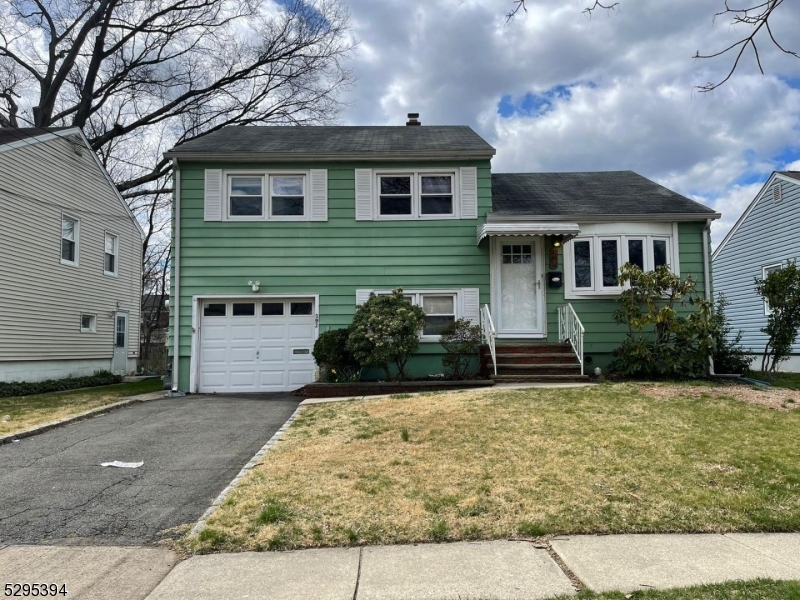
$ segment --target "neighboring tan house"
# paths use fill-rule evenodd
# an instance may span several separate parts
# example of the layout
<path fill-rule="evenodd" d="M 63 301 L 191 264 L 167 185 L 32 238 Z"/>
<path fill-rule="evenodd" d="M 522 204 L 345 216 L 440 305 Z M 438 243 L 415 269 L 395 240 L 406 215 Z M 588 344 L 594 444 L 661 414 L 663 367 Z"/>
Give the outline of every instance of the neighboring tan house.
<path fill-rule="evenodd" d="M 438 341 L 442 329 L 460 316 L 483 324 L 487 342 L 495 345 L 499 380 L 575 380 L 588 365 L 606 367 L 627 331 L 613 321 L 619 267 L 629 260 L 646 269 L 666 263 L 683 276 L 691 274 L 705 292 L 709 263 L 708 226 L 718 213 L 631 172 L 531 174 L 491 174 L 491 160 L 496 150 L 467 126 L 342 127 L 229 127 L 184 143 L 166 153 L 175 168 L 174 264 L 170 311 L 178 310 L 178 330 L 170 342 L 180 341 L 174 388 L 192 392 L 276 391 L 295 389 L 313 380 L 316 366 L 310 351 L 320 331 L 347 326 L 369 292 L 384 293 L 399 287 L 428 314 L 418 354 L 409 362 L 412 376 L 442 373 L 442 348 Z M 544 351 L 546 361 L 520 359 Z M 577 317 L 584 322 L 585 336 L 580 335 Z"/>
<path fill-rule="evenodd" d="M 142 230 L 78 128 L 49 129 L 27 128 L 23 129 L 0 129 L 0 331 L 0 381 L 33 381 L 91 374 L 101 369 L 128 374 L 135 371 L 138 349 L 141 278 Z"/>
<path fill-rule="evenodd" d="M 755 290 L 755 279 L 765 277 L 771 272 L 779 269 L 790 260 L 800 261 L 800 172 L 796 171 L 774 172 L 748 207 L 714 252 L 712 256 L 714 271 L 713 284 L 715 294 L 724 296 L 729 303 L 727 314 L 734 333 L 743 331 L 742 345 L 757 357 L 763 353 L 768 337 L 760 330 L 767 325 L 768 305 Z M 796 343 L 788 361 L 781 363 L 779 370 L 800 372 L 800 343 Z M 753 366 L 761 368 L 758 360 Z"/>

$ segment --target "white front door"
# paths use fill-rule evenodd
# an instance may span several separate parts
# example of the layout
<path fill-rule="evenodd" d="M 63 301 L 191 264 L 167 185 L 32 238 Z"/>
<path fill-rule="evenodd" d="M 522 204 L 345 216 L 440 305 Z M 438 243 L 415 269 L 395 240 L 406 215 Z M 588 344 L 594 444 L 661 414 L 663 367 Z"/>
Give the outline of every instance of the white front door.
<path fill-rule="evenodd" d="M 199 392 L 273 392 L 293 390 L 313 381 L 315 363 L 311 353 L 316 337 L 316 306 L 313 298 L 294 298 L 290 299 L 262 297 L 258 299 L 205 300 L 201 303 L 199 379 Z"/>
<path fill-rule="evenodd" d="M 112 364 L 112 373 L 125 375 L 127 367 L 128 345 L 128 314 L 124 312 L 118 312 L 115 314 L 114 339 L 114 348 Z"/>
<path fill-rule="evenodd" d="M 495 238 L 493 247 L 494 275 L 493 285 L 495 289 L 492 313 L 496 314 L 498 333 L 510 336 L 541 336 L 544 332 L 544 298 L 542 280 L 543 265 L 539 237 Z"/>

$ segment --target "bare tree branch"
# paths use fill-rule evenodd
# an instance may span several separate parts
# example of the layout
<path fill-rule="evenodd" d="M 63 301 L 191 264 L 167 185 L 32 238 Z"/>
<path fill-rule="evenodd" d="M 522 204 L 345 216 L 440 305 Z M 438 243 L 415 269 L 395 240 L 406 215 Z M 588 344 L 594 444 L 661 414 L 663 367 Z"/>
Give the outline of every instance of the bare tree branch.
<path fill-rule="evenodd" d="M 710 59 L 719 57 L 730 53 L 734 54 L 733 63 L 725 76 L 719 81 L 697 86 L 698 91 L 709 92 L 728 82 L 740 66 L 741 60 L 748 49 L 751 49 L 759 71 L 764 73 L 757 37 L 762 30 L 766 30 L 770 43 L 781 51 L 796 58 L 800 58 L 798 52 L 788 49 L 776 39 L 769 22 L 778 8 L 783 4 L 786 0 L 737 0 L 744 5 L 732 6 L 732 0 L 724 0 L 724 9 L 716 13 L 714 17 L 715 21 L 721 17 L 731 17 L 731 25 L 745 25 L 751 32 L 732 44 L 718 51 L 702 55 L 698 49 L 693 58 L 700 59 Z M 597 0 L 582 12 L 590 16 L 598 9 L 613 10 L 619 6 L 619 2 L 605 4 Z M 511 20 L 521 11 L 527 13 L 526 0 L 513 0 L 513 6 L 506 16 L 507 22 Z"/>

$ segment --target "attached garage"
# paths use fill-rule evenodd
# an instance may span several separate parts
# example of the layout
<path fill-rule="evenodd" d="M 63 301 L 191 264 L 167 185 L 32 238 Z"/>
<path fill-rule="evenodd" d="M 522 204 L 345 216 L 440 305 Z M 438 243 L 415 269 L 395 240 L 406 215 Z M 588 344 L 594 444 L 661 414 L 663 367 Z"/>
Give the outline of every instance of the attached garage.
<path fill-rule="evenodd" d="M 280 392 L 297 389 L 313 381 L 316 366 L 311 352 L 317 336 L 317 299 L 313 297 L 278 298 L 274 297 L 250 297 L 242 299 L 199 299 L 199 331 L 196 337 L 199 347 L 197 354 L 197 392 L 204 393 Z"/>

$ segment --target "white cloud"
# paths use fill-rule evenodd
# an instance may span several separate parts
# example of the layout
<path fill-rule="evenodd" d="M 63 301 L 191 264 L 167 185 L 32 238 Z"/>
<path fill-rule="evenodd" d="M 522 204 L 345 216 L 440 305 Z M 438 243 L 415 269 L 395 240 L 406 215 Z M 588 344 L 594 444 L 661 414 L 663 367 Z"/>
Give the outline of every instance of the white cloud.
<path fill-rule="evenodd" d="M 469 124 L 499 150 L 493 164 L 495 171 L 553 171 L 631 169 L 692 197 L 700 199 L 725 215 L 712 231 L 717 243 L 773 169 L 783 169 L 788 161 L 800 169 L 800 92 L 786 81 L 800 81 L 800 62 L 765 44 L 760 51 L 767 75 L 761 77 L 749 55 L 729 84 L 710 94 L 697 93 L 694 86 L 724 78 L 732 57 L 692 61 L 694 53 L 720 49 L 743 32 L 712 18 L 722 2 L 702 3 L 695 0 L 621 0 L 621 9 L 609 14 L 598 12 L 590 19 L 581 13 L 587 0 L 529 0 L 529 14 L 506 25 L 504 17 L 512 0 L 349 0 L 356 36 L 362 40 L 362 59 L 355 64 L 359 80 L 352 95 L 353 107 L 344 114 L 345 122 L 363 124 L 402 124 L 408 111 L 420 112 L 424 124 Z M 508 95 L 520 102 L 529 94 L 540 95 L 559 86 L 569 86 L 570 93 L 552 96 L 547 110 L 502 117 L 497 105 Z M 800 23 L 800 10 L 787 3 L 773 30 L 790 44 Z"/>

